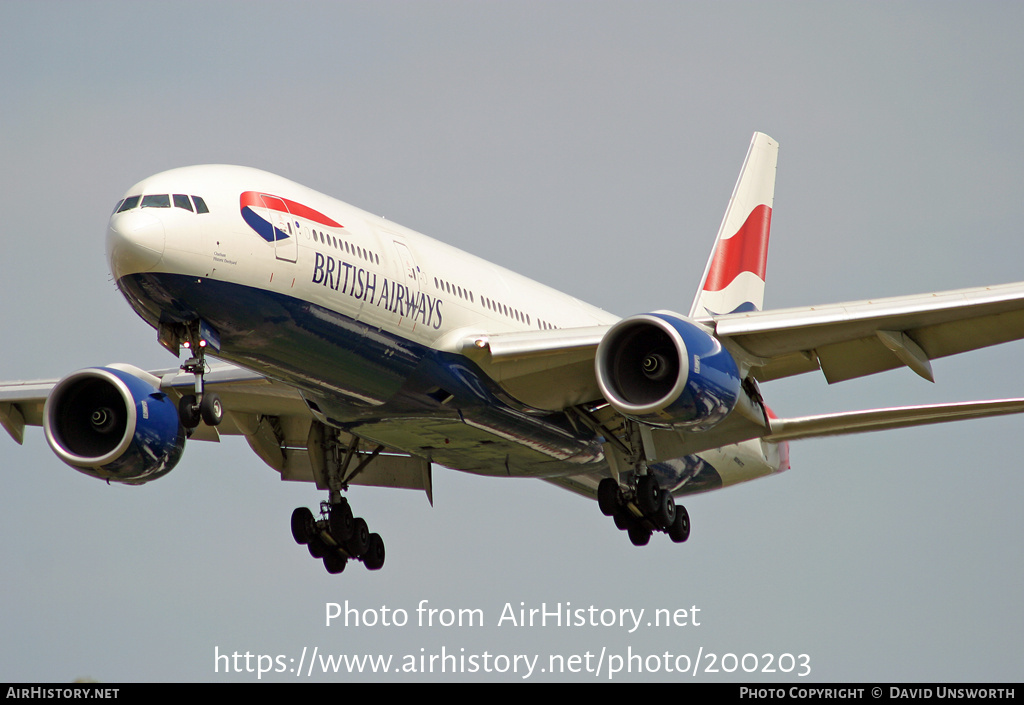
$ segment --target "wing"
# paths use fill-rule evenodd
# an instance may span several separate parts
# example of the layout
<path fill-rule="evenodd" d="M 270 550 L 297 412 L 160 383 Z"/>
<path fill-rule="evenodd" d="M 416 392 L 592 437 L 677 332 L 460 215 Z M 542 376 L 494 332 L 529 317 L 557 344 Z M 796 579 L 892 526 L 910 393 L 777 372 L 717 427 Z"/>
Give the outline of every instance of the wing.
<path fill-rule="evenodd" d="M 714 335 L 736 358 L 741 376 L 766 381 L 821 369 L 830 384 L 903 366 L 932 381 L 931 360 L 1024 337 L 1024 283 L 784 310 L 760 311 L 763 295 L 778 146 L 769 136 L 755 133 L 725 214 L 689 319 Z M 473 335 L 457 340 L 454 349 L 473 358 L 514 397 L 539 408 L 555 410 L 603 399 L 593 372 L 598 346 L 611 326 Z"/>
<path fill-rule="evenodd" d="M 246 430 L 251 432 L 258 416 L 285 418 L 311 419 L 311 415 L 302 398 L 293 388 L 235 366 L 215 366 L 205 377 L 207 388 L 217 391 L 225 402 L 226 412 L 225 422 L 216 429 L 202 425 L 192 437 L 198 440 L 218 441 L 220 435 L 246 435 Z M 0 383 L 0 422 L 15 441 L 22 444 L 25 426 L 43 426 L 44 408 L 50 393 L 60 379 Z M 129 365 L 115 364 L 106 367 L 123 371 L 145 381 L 151 386 L 166 392 L 176 401 L 194 387 L 193 376 L 181 373 L 177 368 L 146 372 Z"/>
<path fill-rule="evenodd" d="M 224 420 L 215 428 L 202 424 L 195 429 L 189 440 L 219 441 L 222 435 L 243 435 L 255 453 L 286 480 L 315 482 L 322 490 L 327 488 L 322 447 L 323 428 L 299 392 L 291 386 L 233 365 L 216 365 L 205 376 L 205 389 L 218 393 L 224 408 Z M 345 480 L 352 484 L 424 489 L 430 500 L 432 492 L 429 461 L 387 449 L 367 453 L 357 449 L 353 457 L 359 473 Z M 43 426 L 46 400 L 60 379 L 0 383 L 0 424 L 17 443 L 23 443 L 25 426 Z M 176 405 L 181 396 L 194 391 L 194 376 L 175 369 L 146 372 L 130 365 L 116 364 L 104 367 L 127 374 L 166 394 Z M 339 431 L 338 442 L 347 447 L 352 441 L 351 436 Z M 361 460 L 374 455 L 374 462 L 361 467 Z"/>
<path fill-rule="evenodd" d="M 806 308 L 722 315 L 694 321 L 720 341 L 734 355 L 743 376 L 764 381 L 821 369 L 830 383 L 906 366 L 927 379 L 933 379 L 930 360 L 1014 340 L 1024 338 L 1024 283 Z M 525 403 L 545 409 L 604 405 L 605 399 L 594 375 L 597 351 L 611 326 L 589 328 L 466 336 L 456 348 L 476 361 L 499 383 Z M 736 407 L 738 412 L 714 429 L 697 433 L 657 424 L 646 430 L 645 451 L 649 460 L 680 457 L 756 437 L 775 443 L 801 438 L 888 429 L 1023 412 L 1024 400 L 1016 399 L 877 409 L 789 419 L 769 418 L 752 386 Z M 605 428 L 617 425 L 608 417 Z M 603 407 L 606 417 L 612 409 Z"/>
<path fill-rule="evenodd" d="M 931 381 L 931 360 L 1024 338 L 1024 282 L 1004 285 L 811 307 L 725 315 L 695 320 L 713 331 L 759 382 L 777 379 L 820 369 L 830 384 L 904 366 Z M 539 408 L 555 409 L 602 399 L 592 370 L 598 344 L 610 325 L 584 328 L 520 333 L 481 334 L 464 337 L 455 349 L 477 360 L 491 376 L 516 397 Z"/>
<path fill-rule="evenodd" d="M 753 375 L 762 382 L 821 369 L 830 384 L 903 366 L 907 366 L 926 379 L 932 380 L 930 360 L 1024 338 L 1024 282 L 1004 285 L 804 308 L 726 315 L 703 320 L 712 327 L 718 338 L 747 358 Z"/>
<path fill-rule="evenodd" d="M 493 334 L 483 333 L 469 335 L 457 340 L 452 351 L 463 354 L 477 362 L 489 376 L 519 401 L 538 409 L 559 410 L 602 399 L 594 371 L 594 360 L 597 347 L 610 326 L 594 326 L 581 328 L 530 331 Z"/>

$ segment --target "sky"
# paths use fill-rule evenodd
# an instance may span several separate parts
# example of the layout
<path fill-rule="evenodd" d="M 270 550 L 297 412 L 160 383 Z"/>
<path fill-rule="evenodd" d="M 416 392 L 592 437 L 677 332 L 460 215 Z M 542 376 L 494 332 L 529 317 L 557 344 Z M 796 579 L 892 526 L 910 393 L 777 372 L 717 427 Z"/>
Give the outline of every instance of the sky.
<path fill-rule="evenodd" d="M 234 162 L 274 172 L 532 277 L 622 316 L 662 309 L 687 311 L 752 133 L 764 131 L 780 143 L 765 305 L 774 309 L 1019 281 L 1024 253 L 1019 214 L 1024 172 L 1024 49 L 1020 3 L 812 2 L 327 2 L 77 3 L 1 2 L 0 198 L 5 252 L 0 264 L 1 379 L 57 378 L 84 367 L 121 361 L 156 370 L 177 365 L 113 286 L 104 252 L 106 218 L 127 187 L 152 173 L 189 164 Z M 1009 417 L 792 444 L 789 472 L 687 500 L 693 534 L 683 546 L 658 535 L 638 549 L 590 501 L 539 481 L 484 478 L 435 467 L 433 508 L 421 492 L 354 487 L 349 499 L 387 543 L 387 564 L 377 573 L 356 564 L 334 577 L 290 538 L 289 514 L 324 499 L 312 486 L 282 482 L 239 438 L 190 445 L 170 475 L 141 487 L 109 486 L 62 465 L 33 428 L 22 446 L 0 436 L 0 681 L 503 681 L 910 682 L 1019 681 L 1024 669 L 1024 518 L 1017 442 L 1024 419 Z M 1017 396 L 1024 387 L 1021 342 L 934 362 L 935 385 L 905 369 L 830 386 L 820 374 L 768 383 L 761 390 L 779 416 L 923 403 Z M 520 609 L 590 609 L 616 618 L 608 626 L 521 625 L 501 616 Z M 392 657 L 388 673 L 293 672 L 317 654 Z M 481 615 L 484 623 L 420 626 L 418 608 L 433 609 Z M 419 669 L 441 653 L 466 658 L 464 672 Z M 332 602 L 358 611 L 360 624 L 325 620 Z M 685 624 L 654 625 L 658 610 L 685 611 Z M 550 657 L 575 657 L 578 671 L 550 672 Z"/>

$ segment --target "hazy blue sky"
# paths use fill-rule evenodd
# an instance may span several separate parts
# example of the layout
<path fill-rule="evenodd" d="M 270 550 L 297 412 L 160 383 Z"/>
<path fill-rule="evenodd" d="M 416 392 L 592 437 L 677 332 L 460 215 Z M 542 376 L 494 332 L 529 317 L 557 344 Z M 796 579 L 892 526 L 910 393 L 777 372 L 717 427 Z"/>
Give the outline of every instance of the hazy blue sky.
<path fill-rule="evenodd" d="M 765 131 L 781 143 L 765 305 L 796 306 L 1022 280 L 1024 8 L 1020 3 L 542 2 L 67 3 L 1 2 L 0 199 L 6 253 L 0 263 L 0 325 L 5 332 L 0 379 L 58 377 L 85 366 L 121 361 L 156 369 L 176 364 L 122 299 L 110 279 L 102 244 L 109 211 L 131 183 L 163 169 L 198 163 L 239 163 L 273 171 L 489 259 L 621 315 L 666 308 L 687 311 L 752 132 Z M 1024 670 L 1022 418 L 1003 419 L 793 444 L 791 472 L 687 501 L 694 533 L 683 547 L 660 536 L 639 550 L 591 502 L 537 481 L 483 479 L 437 468 L 432 509 L 422 493 L 356 488 L 351 501 L 387 542 L 387 566 L 376 574 L 356 565 L 334 578 L 289 537 L 289 513 L 322 498 L 312 487 L 283 483 L 239 440 L 191 445 L 170 476 L 143 487 L 106 486 L 62 465 L 32 428 L 23 447 L 0 437 L 1 680 L 250 680 L 255 675 L 214 673 L 214 650 L 299 657 L 303 647 L 333 654 L 480 654 L 584 654 L 807 653 L 811 676 L 756 673 L 756 681 L 1019 681 Z M 829 387 L 820 375 L 771 383 L 762 390 L 780 416 L 1024 393 L 1021 343 L 936 362 L 934 386 L 905 369 Z M 699 628 L 498 628 L 504 604 L 622 609 L 701 608 Z M 488 621 L 480 628 L 325 628 L 324 604 L 347 601 L 360 608 L 480 608 Z M 664 671 L 618 678 L 681 679 Z M 739 680 L 743 673 L 699 675 L 710 681 Z M 519 680 L 512 672 L 471 678 Z"/>

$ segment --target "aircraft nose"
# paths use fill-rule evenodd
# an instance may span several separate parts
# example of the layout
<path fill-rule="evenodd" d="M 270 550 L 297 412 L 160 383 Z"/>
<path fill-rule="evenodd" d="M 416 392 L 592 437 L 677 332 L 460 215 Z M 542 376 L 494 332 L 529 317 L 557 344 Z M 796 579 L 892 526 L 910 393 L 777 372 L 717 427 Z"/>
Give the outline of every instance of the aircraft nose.
<path fill-rule="evenodd" d="M 107 236 L 107 254 L 115 280 L 125 275 L 149 271 L 159 263 L 163 255 L 165 246 L 165 234 L 164 227 L 160 219 L 143 209 L 114 214 L 109 221 Z"/>

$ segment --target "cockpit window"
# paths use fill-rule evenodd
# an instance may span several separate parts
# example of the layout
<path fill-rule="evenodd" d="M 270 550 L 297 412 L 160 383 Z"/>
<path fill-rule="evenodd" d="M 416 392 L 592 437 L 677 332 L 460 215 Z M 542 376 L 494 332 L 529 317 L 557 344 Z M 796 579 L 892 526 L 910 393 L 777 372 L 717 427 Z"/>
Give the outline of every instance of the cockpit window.
<path fill-rule="evenodd" d="M 141 208 L 170 208 L 172 204 L 172 197 L 174 207 L 201 214 L 210 212 L 204 200 L 198 196 L 182 194 L 152 194 L 143 196 L 130 196 L 119 202 L 115 208 L 115 214 L 131 210 L 139 206 L 141 201 Z"/>
<path fill-rule="evenodd" d="M 151 195 L 146 195 L 142 198 L 141 207 L 144 208 L 152 207 L 159 208 L 171 208 L 170 198 L 168 194 L 149 194 Z"/>
<path fill-rule="evenodd" d="M 123 200 L 119 206 L 116 212 L 120 213 L 135 208 L 138 204 L 141 196 L 132 196 Z"/>

